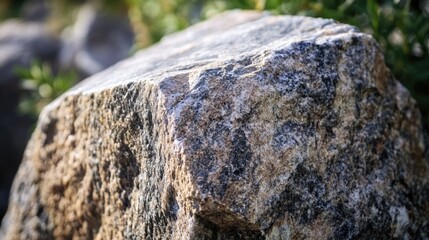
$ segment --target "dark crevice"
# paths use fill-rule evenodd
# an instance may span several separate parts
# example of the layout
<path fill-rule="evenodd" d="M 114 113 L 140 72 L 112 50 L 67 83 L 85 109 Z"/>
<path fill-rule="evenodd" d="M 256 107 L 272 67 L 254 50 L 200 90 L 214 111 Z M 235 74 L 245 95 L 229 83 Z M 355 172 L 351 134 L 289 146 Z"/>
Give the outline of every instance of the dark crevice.
<path fill-rule="evenodd" d="M 247 223 L 237 224 L 231 224 L 227 225 L 223 224 L 217 224 L 209 220 L 206 216 L 200 215 L 195 216 L 196 221 L 196 225 L 194 229 L 194 235 L 192 239 L 197 240 L 213 240 L 224 239 L 233 240 L 237 239 L 252 240 L 261 240 L 266 239 L 261 230 L 256 229 L 256 230 L 249 227 L 254 225 L 250 223 L 246 224 Z M 219 217 L 223 216 L 220 214 L 215 214 Z"/>
<path fill-rule="evenodd" d="M 45 135 L 45 139 L 43 143 L 43 146 L 46 146 L 52 143 L 57 132 L 57 128 L 56 127 L 58 120 L 59 119 L 51 118 L 48 123 L 43 125 L 42 127 L 42 131 Z"/>

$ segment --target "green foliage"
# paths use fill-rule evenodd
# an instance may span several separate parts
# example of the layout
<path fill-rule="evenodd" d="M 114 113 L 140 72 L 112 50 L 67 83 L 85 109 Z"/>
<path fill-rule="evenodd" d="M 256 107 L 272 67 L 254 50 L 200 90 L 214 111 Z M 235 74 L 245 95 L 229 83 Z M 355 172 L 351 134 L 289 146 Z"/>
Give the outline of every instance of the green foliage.
<path fill-rule="evenodd" d="M 73 86 L 77 78 L 76 74 L 73 72 L 65 72 L 54 75 L 49 65 L 36 62 L 34 62 L 30 68 L 17 68 L 16 71 L 22 79 L 21 83 L 21 87 L 24 91 L 24 92 L 19 105 L 19 111 L 23 114 L 27 114 L 34 117 L 37 117 L 43 107 L 60 95 Z"/>
<path fill-rule="evenodd" d="M 130 11 L 130 18 L 131 18 L 137 33 L 137 43 L 140 47 L 145 46 L 158 41 L 165 35 L 185 28 L 190 25 L 226 10 L 238 8 L 243 9 L 254 9 L 257 3 L 253 0 L 233 0 L 229 1 L 192 0 L 127 0 Z"/>

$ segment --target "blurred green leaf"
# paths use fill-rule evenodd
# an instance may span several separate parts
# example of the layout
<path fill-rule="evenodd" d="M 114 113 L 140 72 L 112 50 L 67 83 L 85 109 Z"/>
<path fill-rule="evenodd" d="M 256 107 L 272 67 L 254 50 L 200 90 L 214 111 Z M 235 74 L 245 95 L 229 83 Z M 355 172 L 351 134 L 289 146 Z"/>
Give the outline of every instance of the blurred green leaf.
<path fill-rule="evenodd" d="M 24 68 L 20 67 L 15 69 L 15 72 L 21 77 L 21 88 L 23 91 L 23 95 L 21 98 L 19 106 L 19 111 L 23 114 L 27 114 L 36 118 L 44 106 L 66 91 L 73 86 L 76 81 L 77 77 L 76 73 L 72 71 L 54 74 L 49 66 L 49 65 L 35 61 L 29 68 Z"/>

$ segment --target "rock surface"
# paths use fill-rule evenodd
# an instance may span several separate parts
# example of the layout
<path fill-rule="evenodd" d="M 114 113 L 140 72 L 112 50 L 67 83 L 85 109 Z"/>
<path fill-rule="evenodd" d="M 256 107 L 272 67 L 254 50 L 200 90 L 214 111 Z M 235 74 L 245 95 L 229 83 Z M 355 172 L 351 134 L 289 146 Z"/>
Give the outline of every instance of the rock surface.
<path fill-rule="evenodd" d="M 275 16 L 251 12 L 230 12 L 164 39 L 161 43 L 84 81 L 45 108 L 26 151 L 24 160 L 16 177 L 8 212 L 2 223 L 2 234 L 5 239 L 75 238 L 120 239 L 427 239 L 429 230 L 429 177 L 428 146 L 422 128 L 419 112 L 409 93 L 394 78 L 384 64 L 379 48 L 373 38 L 350 27 L 330 20 L 301 17 Z"/>

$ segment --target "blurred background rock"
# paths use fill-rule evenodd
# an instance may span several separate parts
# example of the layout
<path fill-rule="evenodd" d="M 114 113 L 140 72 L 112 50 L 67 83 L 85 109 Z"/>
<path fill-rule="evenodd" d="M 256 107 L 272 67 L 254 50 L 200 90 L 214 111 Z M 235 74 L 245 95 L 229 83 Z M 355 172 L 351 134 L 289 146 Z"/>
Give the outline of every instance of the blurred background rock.
<path fill-rule="evenodd" d="M 190 25 L 226 10 L 235 8 L 244 9 L 266 10 L 276 14 L 288 14 L 330 18 L 356 26 L 376 38 L 385 55 L 386 62 L 394 74 L 410 91 L 418 102 L 427 127 L 429 122 L 429 0 L 388 0 L 382 1 L 368 0 L 219 0 L 89 0 L 0 0 L 0 173 L 0 219 L 6 210 L 9 190 L 14 175 L 21 160 L 24 149 L 40 111 L 44 106 L 79 81 L 120 61 L 139 49 L 157 42 L 165 35 L 185 28 Z"/>

